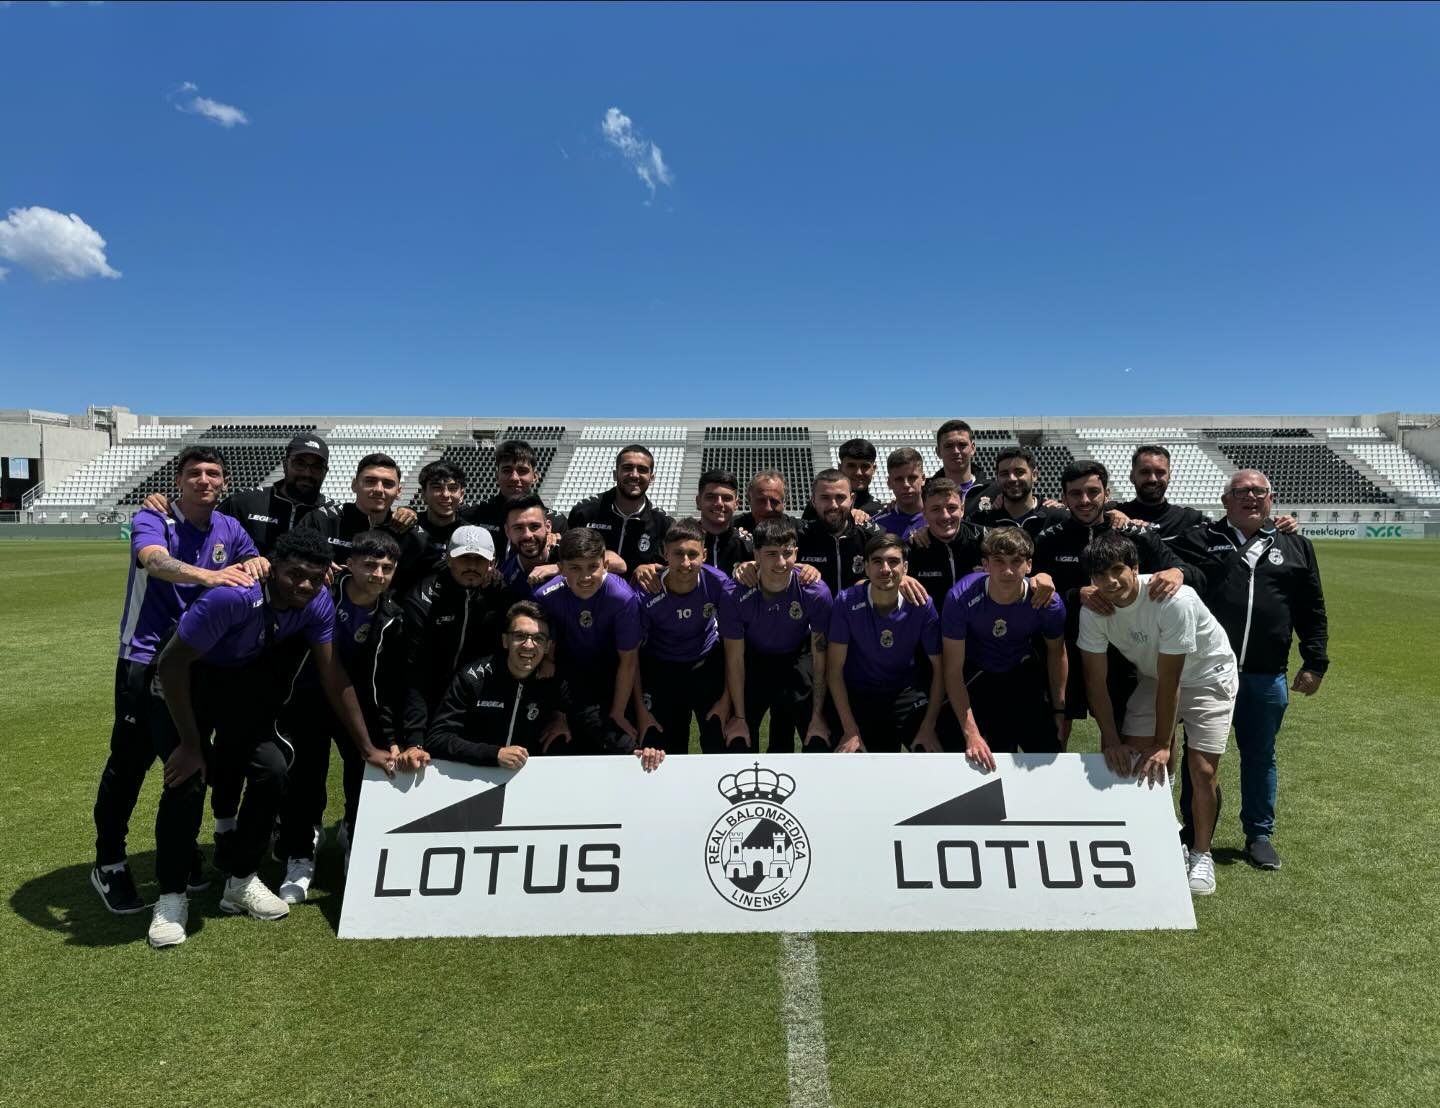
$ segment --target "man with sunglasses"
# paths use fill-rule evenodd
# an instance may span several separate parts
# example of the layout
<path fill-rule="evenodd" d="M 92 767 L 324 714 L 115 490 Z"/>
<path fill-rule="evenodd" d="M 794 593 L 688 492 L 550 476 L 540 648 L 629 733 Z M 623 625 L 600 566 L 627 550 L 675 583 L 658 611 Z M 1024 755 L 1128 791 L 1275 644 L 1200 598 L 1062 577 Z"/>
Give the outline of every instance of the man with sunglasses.
<path fill-rule="evenodd" d="M 1276 739 L 1292 690 L 1308 697 L 1318 691 L 1328 668 L 1328 622 L 1314 546 L 1302 534 L 1280 532 L 1273 517 L 1274 491 L 1264 472 L 1242 469 L 1231 478 L 1222 497 L 1225 519 L 1193 528 L 1175 540 L 1176 553 L 1204 573 L 1203 600 L 1228 635 L 1241 670 L 1233 720 L 1241 775 L 1241 820 L 1246 839 L 1246 857 L 1259 869 L 1276 870 L 1281 860 L 1272 843 L 1277 792 Z M 1292 684 L 1286 682 L 1292 636 L 1297 637 L 1302 665 Z M 1189 822 L 1189 781 L 1182 780 L 1181 809 Z"/>

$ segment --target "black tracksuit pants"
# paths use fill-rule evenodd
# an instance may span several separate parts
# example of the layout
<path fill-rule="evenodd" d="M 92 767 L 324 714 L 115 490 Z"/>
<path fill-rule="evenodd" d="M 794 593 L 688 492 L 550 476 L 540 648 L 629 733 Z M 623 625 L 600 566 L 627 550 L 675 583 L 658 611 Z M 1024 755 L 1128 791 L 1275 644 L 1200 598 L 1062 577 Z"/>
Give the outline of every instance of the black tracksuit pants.
<path fill-rule="evenodd" d="M 898 752 L 912 743 L 929 705 L 928 692 L 912 687 L 890 692 L 864 690 L 851 687 L 847 690 L 852 714 L 856 722 L 864 748 L 869 752 Z M 832 734 L 838 743 L 842 730 L 832 702 L 827 702 L 827 714 L 832 717 Z"/>
<path fill-rule="evenodd" d="M 265 692 L 272 686 L 273 670 L 260 666 L 229 669 L 196 662 L 191 669 L 192 702 L 199 731 L 205 738 L 205 771 L 216 788 L 243 795 L 238 812 L 238 822 L 223 859 L 216 857 L 217 864 L 231 876 L 244 877 L 258 870 L 285 791 L 292 750 L 274 729 L 274 702 Z M 206 783 L 198 773 L 177 785 L 163 788 L 156 820 L 156 871 L 161 893 L 183 893 L 203 814 Z M 155 751 L 163 762 L 179 744 L 179 737 L 165 704 L 157 698 L 156 713 L 164 713 L 164 724 L 155 726 Z"/>
<path fill-rule="evenodd" d="M 107 760 L 101 774 L 93 813 L 96 830 L 96 865 L 111 865 L 126 861 L 128 827 L 148 770 L 156 756 L 153 734 L 151 687 L 155 664 L 121 659 L 117 661 L 114 687 L 114 717 Z M 162 702 L 158 702 L 160 711 L 166 711 Z"/>
<path fill-rule="evenodd" d="M 965 673 L 966 684 L 976 725 L 992 751 L 996 753 L 1037 752 L 1060 752 L 1061 748 L 1048 690 L 1048 675 L 1044 664 L 1032 654 L 1011 670 L 1000 672 L 986 671 L 967 663 Z"/>
<path fill-rule="evenodd" d="M 718 645 L 697 662 L 679 662 L 665 661 L 641 654 L 642 686 L 652 714 L 663 731 L 658 734 L 651 730 L 641 737 L 641 746 L 664 747 L 667 755 L 688 753 L 691 717 L 698 722 L 702 753 L 724 753 L 726 749 L 721 720 L 707 714 L 725 692 L 725 668 L 723 645 Z M 743 745 L 737 743 L 735 750 L 744 750 Z"/>
<path fill-rule="evenodd" d="M 314 858 L 314 828 L 322 823 L 328 799 L 328 781 L 331 745 L 338 747 L 342 762 L 343 820 L 352 840 L 365 764 L 352 739 L 320 690 L 308 689 L 298 690 L 281 714 L 279 731 L 288 737 L 294 749 L 294 761 L 280 814 L 280 853 L 287 858 Z M 367 730 L 379 746 L 383 742 L 377 720 L 366 713 Z"/>
<path fill-rule="evenodd" d="M 747 723 L 757 752 L 762 719 L 769 715 L 768 754 L 793 753 L 797 736 L 804 742 L 812 711 L 814 681 L 812 653 L 808 644 L 792 655 L 767 654 L 747 649 L 745 668 L 745 700 Z M 826 750 L 828 746 L 815 742 L 815 749 Z"/>

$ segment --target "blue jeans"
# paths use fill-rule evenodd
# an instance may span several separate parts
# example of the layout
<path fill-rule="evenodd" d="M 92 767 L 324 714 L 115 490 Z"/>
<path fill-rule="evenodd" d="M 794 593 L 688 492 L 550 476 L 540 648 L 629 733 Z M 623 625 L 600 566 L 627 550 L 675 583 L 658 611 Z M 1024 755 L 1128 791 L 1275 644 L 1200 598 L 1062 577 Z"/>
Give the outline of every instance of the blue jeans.
<path fill-rule="evenodd" d="M 1276 740 L 1288 703 L 1288 686 L 1286 674 L 1242 673 L 1233 721 L 1240 760 L 1241 797 L 1241 822 L 1247 842 L 1273 833 L 1277 790 Z"/>

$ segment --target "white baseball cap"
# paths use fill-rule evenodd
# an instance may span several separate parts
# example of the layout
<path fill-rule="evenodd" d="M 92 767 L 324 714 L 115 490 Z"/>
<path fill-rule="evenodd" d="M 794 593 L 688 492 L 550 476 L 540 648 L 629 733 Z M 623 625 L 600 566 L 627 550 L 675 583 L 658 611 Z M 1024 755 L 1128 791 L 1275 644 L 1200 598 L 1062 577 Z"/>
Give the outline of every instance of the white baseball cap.
<path fill-rule="evenodd" d="M 493 538 L 488 530 L 480 526 L 466 525 L 458 528 L 452 533 L 447 549 L 447 556 L 453 558 L 468 555 L 479 555 L 493 562 L 495 555 Z"/>

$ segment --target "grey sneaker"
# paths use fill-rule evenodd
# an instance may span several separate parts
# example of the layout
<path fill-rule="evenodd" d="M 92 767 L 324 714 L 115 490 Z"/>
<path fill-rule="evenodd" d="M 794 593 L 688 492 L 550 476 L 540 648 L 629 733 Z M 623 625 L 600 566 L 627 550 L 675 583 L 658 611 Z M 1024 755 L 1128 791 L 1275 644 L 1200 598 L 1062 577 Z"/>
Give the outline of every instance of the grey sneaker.
<path fill-rule="evenodd" d="M 1265 870 L 1277 870 L 1281 868 L 1281 859 L 1268 836 L 1259 836 L 1247 842 L 1245 852 L 1247 858 L 1255 867 Z"/>
<path fill-rule="evenodd" d="M 1210 852 L 1201 853 L 1192 851 L 1189 857 L 1189 887 L 1193 895 L 1210 895 L 1216 891 L 1215 871 L 1213 858 Z"/>
<path fill-rule="evenodd" d="M 255 873 L 243 878 L 230 877 L 226 882 L 219 906 L 221 911 L 231 914 L 242 914 L 263 920 L 275 920 L 283 918 L 289 914 L 289 905 L 266 886 Z"/>

